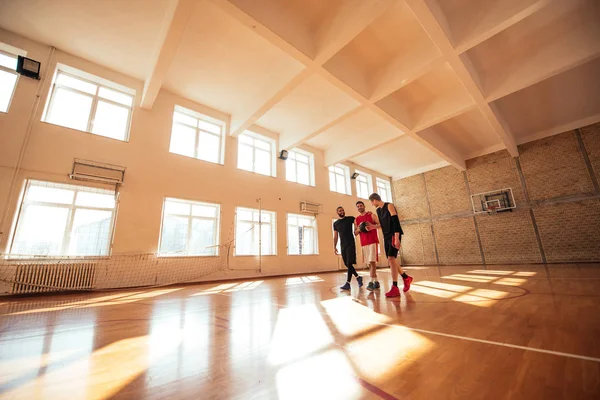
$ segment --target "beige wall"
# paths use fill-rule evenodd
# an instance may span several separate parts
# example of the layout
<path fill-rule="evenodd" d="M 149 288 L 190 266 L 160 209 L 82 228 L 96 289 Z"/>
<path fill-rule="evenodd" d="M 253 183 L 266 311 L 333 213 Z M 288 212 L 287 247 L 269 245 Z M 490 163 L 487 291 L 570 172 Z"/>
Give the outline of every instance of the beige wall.
<path fill-rule="evenodd" d="M 122 188 L 114 239 L 113 254 L 156 252 L 159 239 L 163 198 L 168 197 L 221 203 L 221 244 L 232 240 L 235 206 L 257 208 L 256 198 L 262 198 L 263 209 L 277 212 L 277 256 L 262 257 L 263 272 L 272 274 L 338 269 L 340 260 L 332 254 L 332 222 L 337 205 L 343 205 L 350 214 L 355 214 L 355 197 L 330 192 L 327 172 L 321 151 L 304 147 L 315 154 L 315 170 L 316 187 L 309 187 L 285 181 L 284 161 L 277 160 L 277 178 L 237 170 L 237 140 L 227 137 L 225 148 L 225 165 L 219 165 L 168 153 L 173 109 L 176 104 L 225 120 L 230 119 L 226 113 L 208 109 L 162 89 L 151 112 L 138 107 L 143 87 L 142 82 L 57 50 L 50 64 L 49 77 L 41 93 L 40 105 L 33 119 L 33 126 L 21 169 L 18 175 L 18 190 L 8 199 L 8 187 L 26 131 L 27 121 L 33 105 L 38 82 L 24 77 L 20 78 L 9 112 L 0 114 L 0 211 L 9 203 L 9 227 L 14 218 L 18 197 L 25 179 L 32 178 L 67 183 L 74 157 L 126 166 L 125 184 Z M 62 63 L 135 89 L 137 93 L 130 134 L 129 142 L 123 142 L 40 122 L 56 62 Z M 323 204 L 325 212 L 317 217 L 318 228 L 319 256 L 287 256 L 286 241 L 286 212 L 298 213 L 301 200 L 315 201 Z M 49 52 L 48 47 L 0 30 L 0 41 L 26 50 L 30 58 L 41 61 L 44 70 Z M 256 257 L 232 257 L 230 261 L 231 268 L 255 268 L 258 264 Z M 7 250 L 9 235 L 8 229 L 0 244 L 0 252 Z M 353 193 L 357 190 L 352 180 Z"/>
<path fill-rule="evenodd" d="M 520 157 L 513 158 L 503 151 L 468 160 L 466 173 L 448 167 L 393 182 L 393 190 L 405 233 L 403 252 L 404 262 L 408 264 L 501 264 L 600 261 L 600 190 L 598 186 L 600 150 L 600 123 L 519 146 Z M 517 207 L 514 211 L 495 215 L 473 214 L 470 194 L 512 187 Z"/>

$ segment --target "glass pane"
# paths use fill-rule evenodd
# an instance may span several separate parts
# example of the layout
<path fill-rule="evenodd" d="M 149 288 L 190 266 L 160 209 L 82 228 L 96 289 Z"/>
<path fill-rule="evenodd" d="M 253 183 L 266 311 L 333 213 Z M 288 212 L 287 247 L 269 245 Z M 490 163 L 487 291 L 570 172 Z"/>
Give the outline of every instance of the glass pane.
<path fill-rule="evenodd" d="M 78 130 L 87 131 L 88 121 L 92 105 L 92 97 L 61 88 L 56 88 L 49 109 L 46 122 Z"/>
<path fill-rule="evenodd" d="M 297 225 L 298 223 L 298 218 L 295 216 L 288 216 L 288 224 L 290 224 Z"/>
<path fill-rule="evenodd" d="M 337 173 L 335 177 L 336 179 L 336 183 L 337 191 L 341 193 L 346 193 L 345 182 L 344 176 L 342 175 L 337 175 Z"/>
<path fill-rule="evenodd" d="M 217 163 L 220 161 L 220 143 L 221 137 L 216 135 L 210 134 L 204 132 L 200 132 L 200 136 L 198 150 L 198 158 L 203 160 L 212 162 Z"/>
<path fill-rule="evenodd" d="M 286 166 L 286 180 L 291 182 L 295 182 L 297 181 L 296 176 L 296 162 L 288 158 L 288 159 L 285 164 Z"/>
<path fill-rule="evenodd" d="M 12 254 L 39 255 L 61 255 L 63 242 L 70 209 L 59 207 L 30 205 L 25 207 L 18 224 L 13 247 L 11 251 Z"/>
<path fill-rule="evenodd" d="M 173 125 L 171 139 L 170 148 L 170 152 L 173 153 L 187 156 L 194 157 L 194 152 L 196 137 L 196 132 L 195 128 L 191 128 L 177 123 Z"/>
<path fill-rule="evenodd" d="M 160 253 L 164 253 L 173 254 L 177 253 L 181 254 L 185 254 L 186 250 L 188 233 L 188 218 L 168 215 L 164 217 L 161 239 Z"/>
<path fill-rule="evenodd" d="M 255 225 L 249 222 L 238 221 L 236 225 L 236 236 L 235 238 L 236 242 L 235 246 L 237 255 L 248 255 L 257 254 L 257 242 L 255 247 L 254 236 L 254 232 Z"/>
<path fill-rule="evenodd" d="M 128 94 L 110 89 L 104 87 L 100 87 L 98 94 L 99 96 L 118 103 L 122 104 L 126 106 L 131 107 L 133 103 L 133 96 Z"/>
<path fill-rule="evenodd" d="M 239 142 L 238 155 L 238 168 L 249 171 L 253 171 L 253 148 L 250 146 L 240 143 Z"/>
<path fill-rule="evenodd" d="M 255 152 L 255 172 L 265 175 L 271 175 L 271 165 L 270 152 L 265 151 L 256 149 Z"/>
<path fill-rule="evenodd" d="M 271 226 L 267 224 L 262 225 L 261 236 L 261 253 L 264 255 L 271 255 L 275 254 L 272 241 Z"/>
<path fill-rule="evenodd" d="M 95 255 L 97 256 L 109 254 L 109 249 L 111 233 L 111 226 L 112 212 L 108 211 L 77 209 L 75 213 L 68 251 L 68 255 L 84 256 L 85 255 L 90 256 Z"/>
<path fill-rule="evenodd" d="M 169 214 L 190 215 L 190 204 L 186 203 L 179 202 L 173 201 L 166 201 L 165 204 L 165 214 Z"/>
<path fill-rule="evenodd" d="M 299 227 L 292 225 L 288 225 L 288 254 L 296 255 L 300 254 L 300 246 L 299 241 L 300 243 Z"/>
<path fill-rule="evenodd" d="M 15 74 L 0 70 L 0 112 L 6 112 L 10 103 L 14 90 L 15 85 L 17 80 L 17 75 Z"/>
<path fill-rule="evenodd" d="M 296 155 L 297 153 L 293 151 L 289 151 L 291 152 L 288 152 L 288 160 L 294 160 L 296 159 Z"/>
<path fill-rule="evenodd" d="M 255 147 L 259 149 L 270 151 L 271 149 L 271 145 L 270 143 L 259 139 L 255 139 L 254 144 Z"/>
<path fill-rule="evenodd" d="M 238 141 L 241 143 L 247 144 L 249 145 L 253 145 L 254 141 L 254 139 L 248 135 L 240 134 L 238 137 Z"/>
<path fill-rule="evenodd" d="M 197 127 L 198 120 L 195 118 L 186 114 L 179 112 L 175 111 L 174 114 L 173 118 L 174 122 L 179 122 L 190 126 Z"/>
<path fill-rule="evenodd" d="M 193 255 L 216 255 L 218 248 L 216 247 L 216 221 L 212 220 L 204 220 L 194 219 L 192 222 L 192 228 L 190 246 L 188 250 L 188 254 Z"/>
<path fill-rule="evenodd" d="M 102 208 L 108 208 L 113 209 L 115 206 L 115 198 L 113 194 L 92 193 L 88 192 L 78 192 L 77 195 L 75 204 L 78 206 L 82 206 Z"/>
<path fill-rule="evenodd" d="M 213 206 L 203 205 L 192 205 L 192 215 L 195 216 L 205 217 L 212 218 L 216 218 L 217 214 L 217 207 Z"/>
<path fill-rule="evenodd" d="M 32 201 L 40 202 L 53 203 L 66 204 L 72 204 L 75 192 L 73 190 L 51 187 L 34 185 L 32 184 L 28 189 L 27 193 L 26 202 L 34 202 Z"/>
<path fill-rule="evenodd" d="M 17 57 L 15 56 L 11 56 L 1 53 L 0 54 L 0 66 L 2 66 L 8 68 L 12 70 L 16 70 L 17 66 Z"/>
<path fill-rule="evenodd" d="M 125 140 L 127 136 L 127 132 L 129 117 L 129 109 L 125 107 L 116 105 L 102 101 L 98 101 L 92 132 L 99 135 L 120 140 Z"/>
<path fill-rule="evenodd" d="M 302 254 L 315 254 L 315 250 L 314 246 L 315 242 L 314 231 L 312 228 L 304 227 L 302 234 L 303 232 Z"/>
<path fill-rule="evenodd" d="M 56 82 L 58 84 L 66 86 L 94 95 L 96 94 L 97 85 L 88 82 L 72 77 L 59 73 L 57 77 Z"/>
<path fill-rule="evenodd" d="M 237 211 L 237 219 L 239 220 L 248 221 L 252 221 L 252 217 L 253 213 L 251 210 L 239 209 Z"/>
<path fill-rule="evenodd" d="M 309 172 L 309 168 L 308 164 L 298 164 L 297 167 L 298 171 L 297 182 L 302 184 L 309 185 L 310 183 Z"/>
<path fill-rule="evenodd" d="M 301 154 L 298 153 L 296 158 L 298 162 L 305 163 L 303 164 L 308 164 L 309 160 L 308 161 L 308 156 Z"/>
<path fill-rule="evenodd" d="M 261 220 L 263 223 L 272 221 L 271 220 L 271 214 L 272 213 L 263 211 L 261 214 Z"/>
<path fill-rule="evenodd" d="M 330 170 L 329 174 L 329 178 L 330 190 L 332 191 L 336 191 L 336 183 L 335 174 Z"/>
<path fill-rule="evenodd" d="M 217 134 L 221 134 L 221 126 L 216 124 L 201 120 L 199 120 L 198 123 L 199 128 L 203 130 Z"/>

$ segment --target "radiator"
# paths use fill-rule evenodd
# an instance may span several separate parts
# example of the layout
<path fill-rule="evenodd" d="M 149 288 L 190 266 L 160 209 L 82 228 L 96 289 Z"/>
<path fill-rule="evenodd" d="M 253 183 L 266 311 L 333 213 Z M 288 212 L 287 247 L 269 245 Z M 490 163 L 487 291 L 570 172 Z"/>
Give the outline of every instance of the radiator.
<path fill-rule="evenodd" d="M 17 266 L 12 291 L 13 294 L 35 293 L 60 291 L 77 290 L 89 290 L 93 288 L 95 283 L 95 275 L 96 263 L 84 262 L 78 263 L 52 264 L 22 264 Z"/>

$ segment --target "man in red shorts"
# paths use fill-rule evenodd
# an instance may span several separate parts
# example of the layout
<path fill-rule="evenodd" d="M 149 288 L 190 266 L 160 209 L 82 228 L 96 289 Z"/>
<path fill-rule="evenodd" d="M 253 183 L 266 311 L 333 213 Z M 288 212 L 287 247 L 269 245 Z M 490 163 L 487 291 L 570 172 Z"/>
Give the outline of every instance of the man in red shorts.
<path fill-rule="evenodd" d="M 376 264 L 378 260 L 378 247 L 379 241 L 377 229 L 368 230 L 367 226 L 374 226 L 376 222 L 372 213 L 365 210 L 365 204 L 361 201 L 359 201 L 355 204 L 360 215 L 355 219 L 355 235 L 360 235 L 360 241 L 362 249 L 363 262 L 369 265 L 371 280 L 366 288 L 371 291 L 381 288 L 377 279 Z"/>

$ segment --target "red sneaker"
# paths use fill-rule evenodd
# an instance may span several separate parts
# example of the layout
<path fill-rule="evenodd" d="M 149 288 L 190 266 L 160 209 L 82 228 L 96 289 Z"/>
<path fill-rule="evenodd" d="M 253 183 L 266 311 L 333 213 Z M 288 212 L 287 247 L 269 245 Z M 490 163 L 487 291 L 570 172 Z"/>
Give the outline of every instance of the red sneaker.
<path fill-rule="evenodd" d="M 403 279 L 404 285 L 403 291 L 406 292 L 410 289 L 410 286 L 413 280 L 413 278 L 409 276 L 405 279 Z"/>
<path fill-rule="evenodd" d="M 396 286 L 392 286 L 392 287 L 390 291 L 386 293 L 386 297 L 390 298 L 393 297 L 399 297 L 400 295 L 399 288 Z"/>

